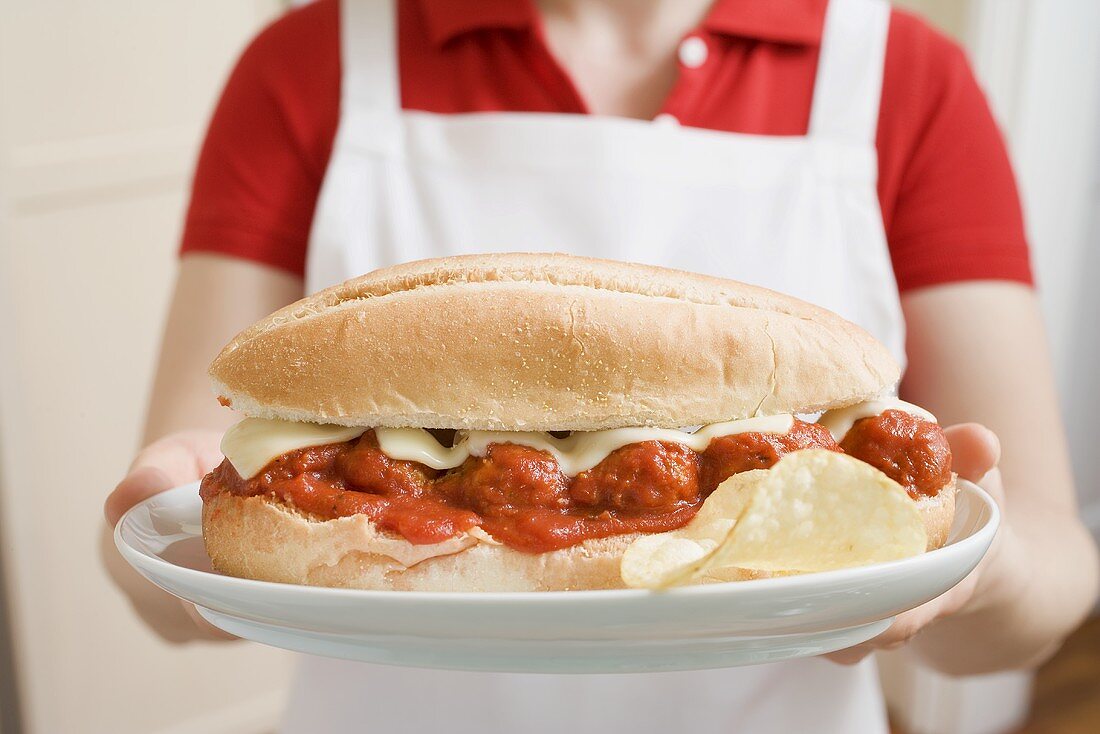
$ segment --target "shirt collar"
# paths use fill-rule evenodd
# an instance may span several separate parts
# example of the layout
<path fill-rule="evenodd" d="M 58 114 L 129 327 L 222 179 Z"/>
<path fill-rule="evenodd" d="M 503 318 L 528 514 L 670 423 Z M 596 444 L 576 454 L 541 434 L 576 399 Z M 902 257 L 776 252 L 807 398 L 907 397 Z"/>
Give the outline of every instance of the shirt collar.
<path fill-rule="evenodd" d="M 827 0 L 716 0 L 700 26 L 706 30 L 717 34 L 790 44 L 813 45 L 820 43 Z M 483 29 L 526 30 L 535 27 L 538 21 L 534 0 L 419 0 L 432 42 L 439 46 L 460 35 Z"/>

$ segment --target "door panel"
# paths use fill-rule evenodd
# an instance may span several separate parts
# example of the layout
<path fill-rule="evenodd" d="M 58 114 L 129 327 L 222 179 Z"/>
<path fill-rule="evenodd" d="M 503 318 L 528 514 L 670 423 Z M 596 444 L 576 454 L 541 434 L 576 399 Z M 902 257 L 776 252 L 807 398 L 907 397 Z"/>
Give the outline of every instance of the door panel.
<path fill-rule="evenodd" d="M 0 341 L 0 532 L 23 726 L 26 732 L 260 732 L 273 730 L 289 678 L 289 654 L 247 643 L 170 645 L 148 631 L 111 583 L 100 556 L 114 552 L 105 542 L 100 505 L 135 451 L 175 263 L 175 251 L 192 167 L 206 120 L 229 68 L 249 37 L 280 8 L 275 2 L 206 0 L 63 2 L 0 2 L 0 308 L 5 333 Z"/>

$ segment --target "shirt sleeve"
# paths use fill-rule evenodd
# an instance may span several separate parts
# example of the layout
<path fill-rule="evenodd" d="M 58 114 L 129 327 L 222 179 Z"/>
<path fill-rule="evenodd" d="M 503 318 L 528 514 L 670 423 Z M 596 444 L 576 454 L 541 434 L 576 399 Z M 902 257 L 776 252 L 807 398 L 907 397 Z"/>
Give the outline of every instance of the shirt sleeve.
<path fill-rule="evenodd" d="M 338 120 L 340 74 L 337 7 L 334 1 L 328 0 L 289 12 L 257 36 L 241 56 L 224 89 L 211 120 L 197 164 L 179 252 L 211 252 L 254 261 L 302 275 L 312 220 Z"/>
<path fill-rule="evenodd" d="M 877 146 L 880 157 L 879 193 L 895 275 L 901 291 L 956 281 L 995 279 L 1033 283 L 1018 192 L 1003 137 L 961 48 L 914 16 L 895 10 L 892 15 L 886 58 Z"/>

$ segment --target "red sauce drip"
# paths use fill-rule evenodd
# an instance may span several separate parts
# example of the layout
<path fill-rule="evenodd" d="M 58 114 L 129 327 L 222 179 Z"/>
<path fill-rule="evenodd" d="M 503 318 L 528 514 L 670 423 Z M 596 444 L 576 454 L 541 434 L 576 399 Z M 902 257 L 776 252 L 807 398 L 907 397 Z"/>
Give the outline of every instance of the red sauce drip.
<path fill-rule="evenodd" d="M 742 471 L 770 467 L 786 453 L 812 447 L 841 451 L 825 428 L 797 420 L 788 434 L 745 433 L 714 439 L 702 454 L 680 444 L 652 441 L 630 444 L 611 453 L 597 466 L 572 478 L 564 474 L 551 454 L 515 444 L 490 444 L 485 457 L 472 457 L 456 469 L 440 472 L 416 462 L 391 459 L 380 450 L 373 430 L 356 440 L 292 451 L 272 461 L 255 477 L 244 481 L 227 460 L 203 479 L 200 493 L 204 500 L 224 491 L 239 496 L 267 495 L 323 520 L 363 513 L 382 529 L 399 534 L 414 544 L 436 543 L 478 526 L 510 547 L 533 553 L 567 548 L 585 540 L 638 532 L 649 533 L 678 529 L 691 520 L 707 496 L 726 478 Z M 868 419 L 858 422 L 844 442 L 843 449 L 883 470 L 913 492 L 930 487 L 938 490 L 950 477 L 950 453 L 939 427 L 899 413 L 923 426 L 892 417 L 885 422 Z"/>

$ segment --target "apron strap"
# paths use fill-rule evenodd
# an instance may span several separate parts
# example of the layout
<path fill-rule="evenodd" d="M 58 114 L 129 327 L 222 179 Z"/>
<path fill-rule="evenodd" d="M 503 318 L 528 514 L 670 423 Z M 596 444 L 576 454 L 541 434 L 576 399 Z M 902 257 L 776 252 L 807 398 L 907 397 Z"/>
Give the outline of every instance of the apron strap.
<path fill-rule="evenodd" d="M 830 0 L 826 13 L 809 126 L 809 136 L 862 145 L 875 145 L 890 8 L 886 0 Z"/>
<path fill-rule="evenodd" d="M 341 104 L 350 109 L 367 109 L 384 112 L 397 111 L 401 108 L 397 65 L 395 5 L 398 0 L 340 0 L 340 30 L 343 71 L 342 70 Z"/>

